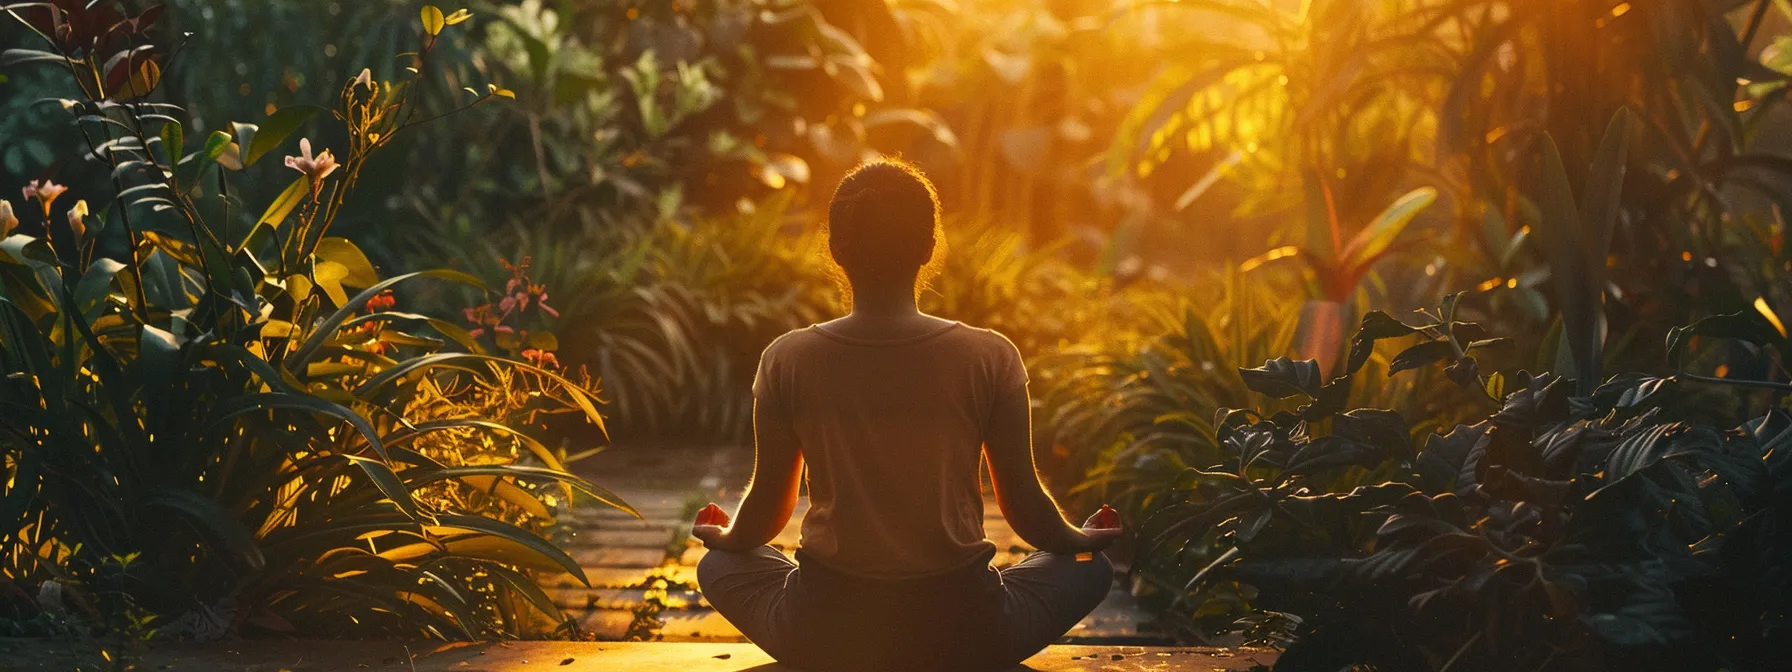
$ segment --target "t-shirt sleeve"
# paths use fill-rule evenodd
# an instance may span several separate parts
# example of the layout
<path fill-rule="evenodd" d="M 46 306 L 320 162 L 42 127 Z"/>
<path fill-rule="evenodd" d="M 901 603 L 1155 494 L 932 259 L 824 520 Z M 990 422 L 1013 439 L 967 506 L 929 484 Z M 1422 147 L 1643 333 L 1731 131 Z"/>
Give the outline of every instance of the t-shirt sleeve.
<path fill-rule="evenodd" d="M 755 375 L 752 386 L 753 397 L 757 405 L 782 411 L 788 409 L 781 393 L 784 383 L 780 378 L 783 372 L 783 365 L 778 355 L 778 341 L 774 341 L 762 353 Z"/>
<path fill-rule="evenodd" d="M 992 363 L 990 369 L 992 373 L 992 387 L 995 400 L 1000 401 L 1009 399 L 1014 395 L 1025 397 L 1029 380 L 1024 361 L 1017 347 L 1006 337 L 996 332 L 992 332 L 998 341 L 992 348 Z"/>

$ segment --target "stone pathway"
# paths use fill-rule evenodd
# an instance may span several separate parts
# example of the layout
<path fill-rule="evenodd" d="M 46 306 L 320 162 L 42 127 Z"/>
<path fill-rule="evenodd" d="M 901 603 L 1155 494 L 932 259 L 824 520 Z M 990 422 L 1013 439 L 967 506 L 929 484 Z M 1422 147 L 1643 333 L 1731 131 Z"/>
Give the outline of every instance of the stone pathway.
<path fill-rule="evenodd" d="M 776 663 L 751 644 L 708 643 L 530 642 L 464 643 L 375 641 L 235 641 L 201 645 L 173 643 L 104 650 L 92 644 L 0 639 L 0 668 L 9 672 L 96 672 L 116 670 L 187 672 L 334 672 L 366 669 L 399 672 L 525 672 L 530 670 L 572 672 L 796 672 Z M 1265 672 L 1275 661 L 1274 652 L 1211 648 L 1104 646 L 1053 646 L 1026 661 L 1013 672 Z"/>
<path fill-rule="evenodd" d="M 567 574 L 551 580 L 549 592 L 559 606 L 578 621 L 586 636 L 602 641 L 647 640 L 682 642 L 745 642 L 740 633 L 704 603 L 696 589 L 695 564 L 706 550 L 688 536 L 688 523 L 701 505 L 714 501 L 732 510 L 750 473 L 752 456 L 749 448 L 617 448 L 575 465 L 578 472 L 621 496 L 642 514 L 641 520 L 607 507 L 586 508 L 563 523 L 564 541 L 593 584 L 588 589 Z M 1167 644 L 1171 641 L 1154 629 L 1124 586 L 1117 584 L 1105 602 L 1060 643 Z M 992 501 L 986 504 L 985 532 L 1000 550 L 994 564 L 1004 566 L 1022 559 L 1031 550 L 1009 528 Z M 773 546 L 791 554 L 798 542 L 798 524 L 807 507 L 806 497 Z"/>

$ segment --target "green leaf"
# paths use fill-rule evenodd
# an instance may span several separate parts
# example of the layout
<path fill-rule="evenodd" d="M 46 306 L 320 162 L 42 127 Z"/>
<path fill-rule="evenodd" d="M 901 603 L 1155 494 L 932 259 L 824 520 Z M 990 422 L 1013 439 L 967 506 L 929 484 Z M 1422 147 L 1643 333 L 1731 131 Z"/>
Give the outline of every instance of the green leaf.
<path fill-rule="evenodd" d="M 1359 328 L 1351 343 L 1346 367 L 1342 373 L 1347 375 L 1358 372 L 1372 355 L 1375 343 L 1380 340 L 1407 336 L 1417 333 L 1416 329 L 1402 323 L 1383 312 L 1376 310 L 1364 315 Z"/>
<path fill-rule="evenodd" d="M 125 269 L 124 263 L 108 258 L 102 258 L 94 261 L 80 280 L 75 290 L 76 309 L 92 320 L 97 315 L 88 315 L 110 292 L 112 281 L 119 272 Z"/>
<path fill-rule="evenodd" d="M 452 514 L 439 515 L 439 526 L 464 529 L 518 544 L 548 560 L 589 587 L 590 582 L 581 566 L 557 546 L 522 528 L 498 521 L 482 517 Z M 455 551 L 455 544 L 449 543 L 450 550 Z"/>
<path fill-rule="evenodd" d="M 563 618 L 563 614 L 550 597 L 531 579 L 499 563 L 485 563 L 486 567 L 494 574 L 501 578 L 515 590 L 524 596 L 530 604 L 543 613 L 556 620 Z"/>
<path fill-rule="evenodd" d="M 245 166 L 252 165 L 262 157 L 279 148 L 284 141 L 324 108 L 307 105 L 295 105 L 278 109 L 259 125 L 259 130 L 255 132 L 252 143 L 243 145 L 247 150 L 242 159 Z"/>
<path fill-rule="evenodd" d="M 209 160 L 214 161 L 225 151 L 232 140 L 230 135 L 222 131 L 214 131 L 208 136 L 200 154 Z"/>
<path fill-rule="evenodd" d="M 390 458 L 376 429 L 363 417 L 348 408 L 321 398 L 304 394 L 276 393 L 262 393 L 245 395 L 221 400 L 214 407 L 212 416 L 205 428 L 210 429 L 243 415 L 283 408 L 310 412 L 335 417 L 348 423 L 363 436 L 375 453 L 388 462 Z"/>
<path fill-rule="evenodd" d="M 327 340 L 336 334 L 344 322 L 380 292 L 406 280 L 417 278 L 433 278 L 459 282 L 483 289 L 484 283 L 477 278 L 461 272 L 444 269 L 435 269 L 398 276 L 378 283 L 364 290 L 348 301 L 328 318 L 314 327 L 310 335 L 296 352 L 284 361 L 288 369 L 296 372 L 314 358 Z"/>
<path fill-rule="evenodd" d="M 1345 260 L 1341 267 L 1359 274 L 1388 250 L 1417 215 L 1429 207 L 1436 201 L 1438 194 L 1436 189 L 1428 186 L 1415 189 L 1398 199 L 1380 214 L 1347 245 L 1341 256 Z"/>
<path fill-rule="evenodd" d="M 0 67 L 4 67 L 23 64 L 42 62 L 65 63 L 66 59 L 55 53 L 26 49 L 8 49 L 0 53 Z"/>
<path fill-rule="evenodd" d="M 181 359 L 180 346 L 174 334 L 150 325 L 143 325 L 139 333 L 138 345 L 141 381 L 146 392 L 153 386 L 165 388 L 173 384 L 180 376 Z"/>
<path fill-rule="evenodd" d="M 209 534 L 215 544 L 242 560 L 251 570 L 260 570 L 265 564 L 265 559 L 251 530 L 213 500 L 191 491 L 159 488 L 148 492 L 136 503 L 143 509 L 167 509 L 182 515 L 198 529 Z"/>
<path fill-rule="evenodd" d="M 1389 375 L 1426 366 L 1441 361 L 1455 357 L 1457 353 L 1455 347 L 1447 340 L 1436 340 L 1418 344 L 1408 348 L 1397 355 L 1392 362 L 1389 369 Z"/>
<path fill-rule="evenodd" d="M 240 250 L 252 246 L 262 231 L 276 231 L 293 210 L 311 194 L 309 177 L 301 175 L 292 182 L 271 203 L 236 248 Z"/>
<path fill-rule="evenodd" d="M 1323 382 L 1318 363 L 1313 360 L 1295 361 L 1285 357 L 1267 361 L 1263 366 L 1255 368 L 1239 368 L 1239 374 L 1248 388 L 1256 392 L 1278 399 L 1283 399 L 1301 394 L 1318 398 Z"/>
<path fill-rule="evenodd" d="M 1694 337 L 1703 337 L 1741 340 L 1749 343 L 1774 347 L 1784 353 L 1788 351 L 1788 340 L 1756 310 L 1744 310 L 1739 312 L 1707 317 L 1689 325 L 1670 329 L 1666 343 L 1667 357 L 1671 366 L 1679 370 L 1685 362 L 1686 349 Z"/>
<path fill-rule="evenodd" d="M 422 517 L 409 490 L 390 466 L 380 461 L 352 455 L 341 455 L 352 464 L 360 468 L 388 499 L 394 502 L 406 516 L 414 520 Z"/>
<path fill-rule="evenodd" d="M 184 131 L 181 123 L 172 121 L 164 123 L 160 133 L 165 154 L 171 164 L 179 159 L 184 153 Z"/>

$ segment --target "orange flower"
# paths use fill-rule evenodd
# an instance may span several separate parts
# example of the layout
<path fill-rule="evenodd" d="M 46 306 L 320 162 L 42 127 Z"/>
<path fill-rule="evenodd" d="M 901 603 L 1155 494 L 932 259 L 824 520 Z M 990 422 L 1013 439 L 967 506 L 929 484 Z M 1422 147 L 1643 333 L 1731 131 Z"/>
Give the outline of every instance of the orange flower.
<path fill-rule="evenodd" d="M 395 306 L 396 300 L 389 289 L 382 292 L 371 298 L 366 303 L 366 307 L 369 312 L 377 312 L 391 309 Z"/>

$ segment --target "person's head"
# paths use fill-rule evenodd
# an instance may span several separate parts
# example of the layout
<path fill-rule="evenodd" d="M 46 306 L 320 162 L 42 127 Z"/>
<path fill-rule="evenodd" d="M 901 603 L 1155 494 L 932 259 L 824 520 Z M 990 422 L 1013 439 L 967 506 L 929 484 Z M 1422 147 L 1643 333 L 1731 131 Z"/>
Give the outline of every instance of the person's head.
<path fill-rule="evenodd" d="M 829 208 L 827 235 L 829 255 L 848 280 L 848 303 L 853 287 L 863 291 L 906 285 L 917 293 L 937 274 L 945 247 L 940 224 L 940 204 L 934 185 L 913 165 L 895 159 L 878 159 L 862 164 L 847 174 L 836 189 Z"/>

